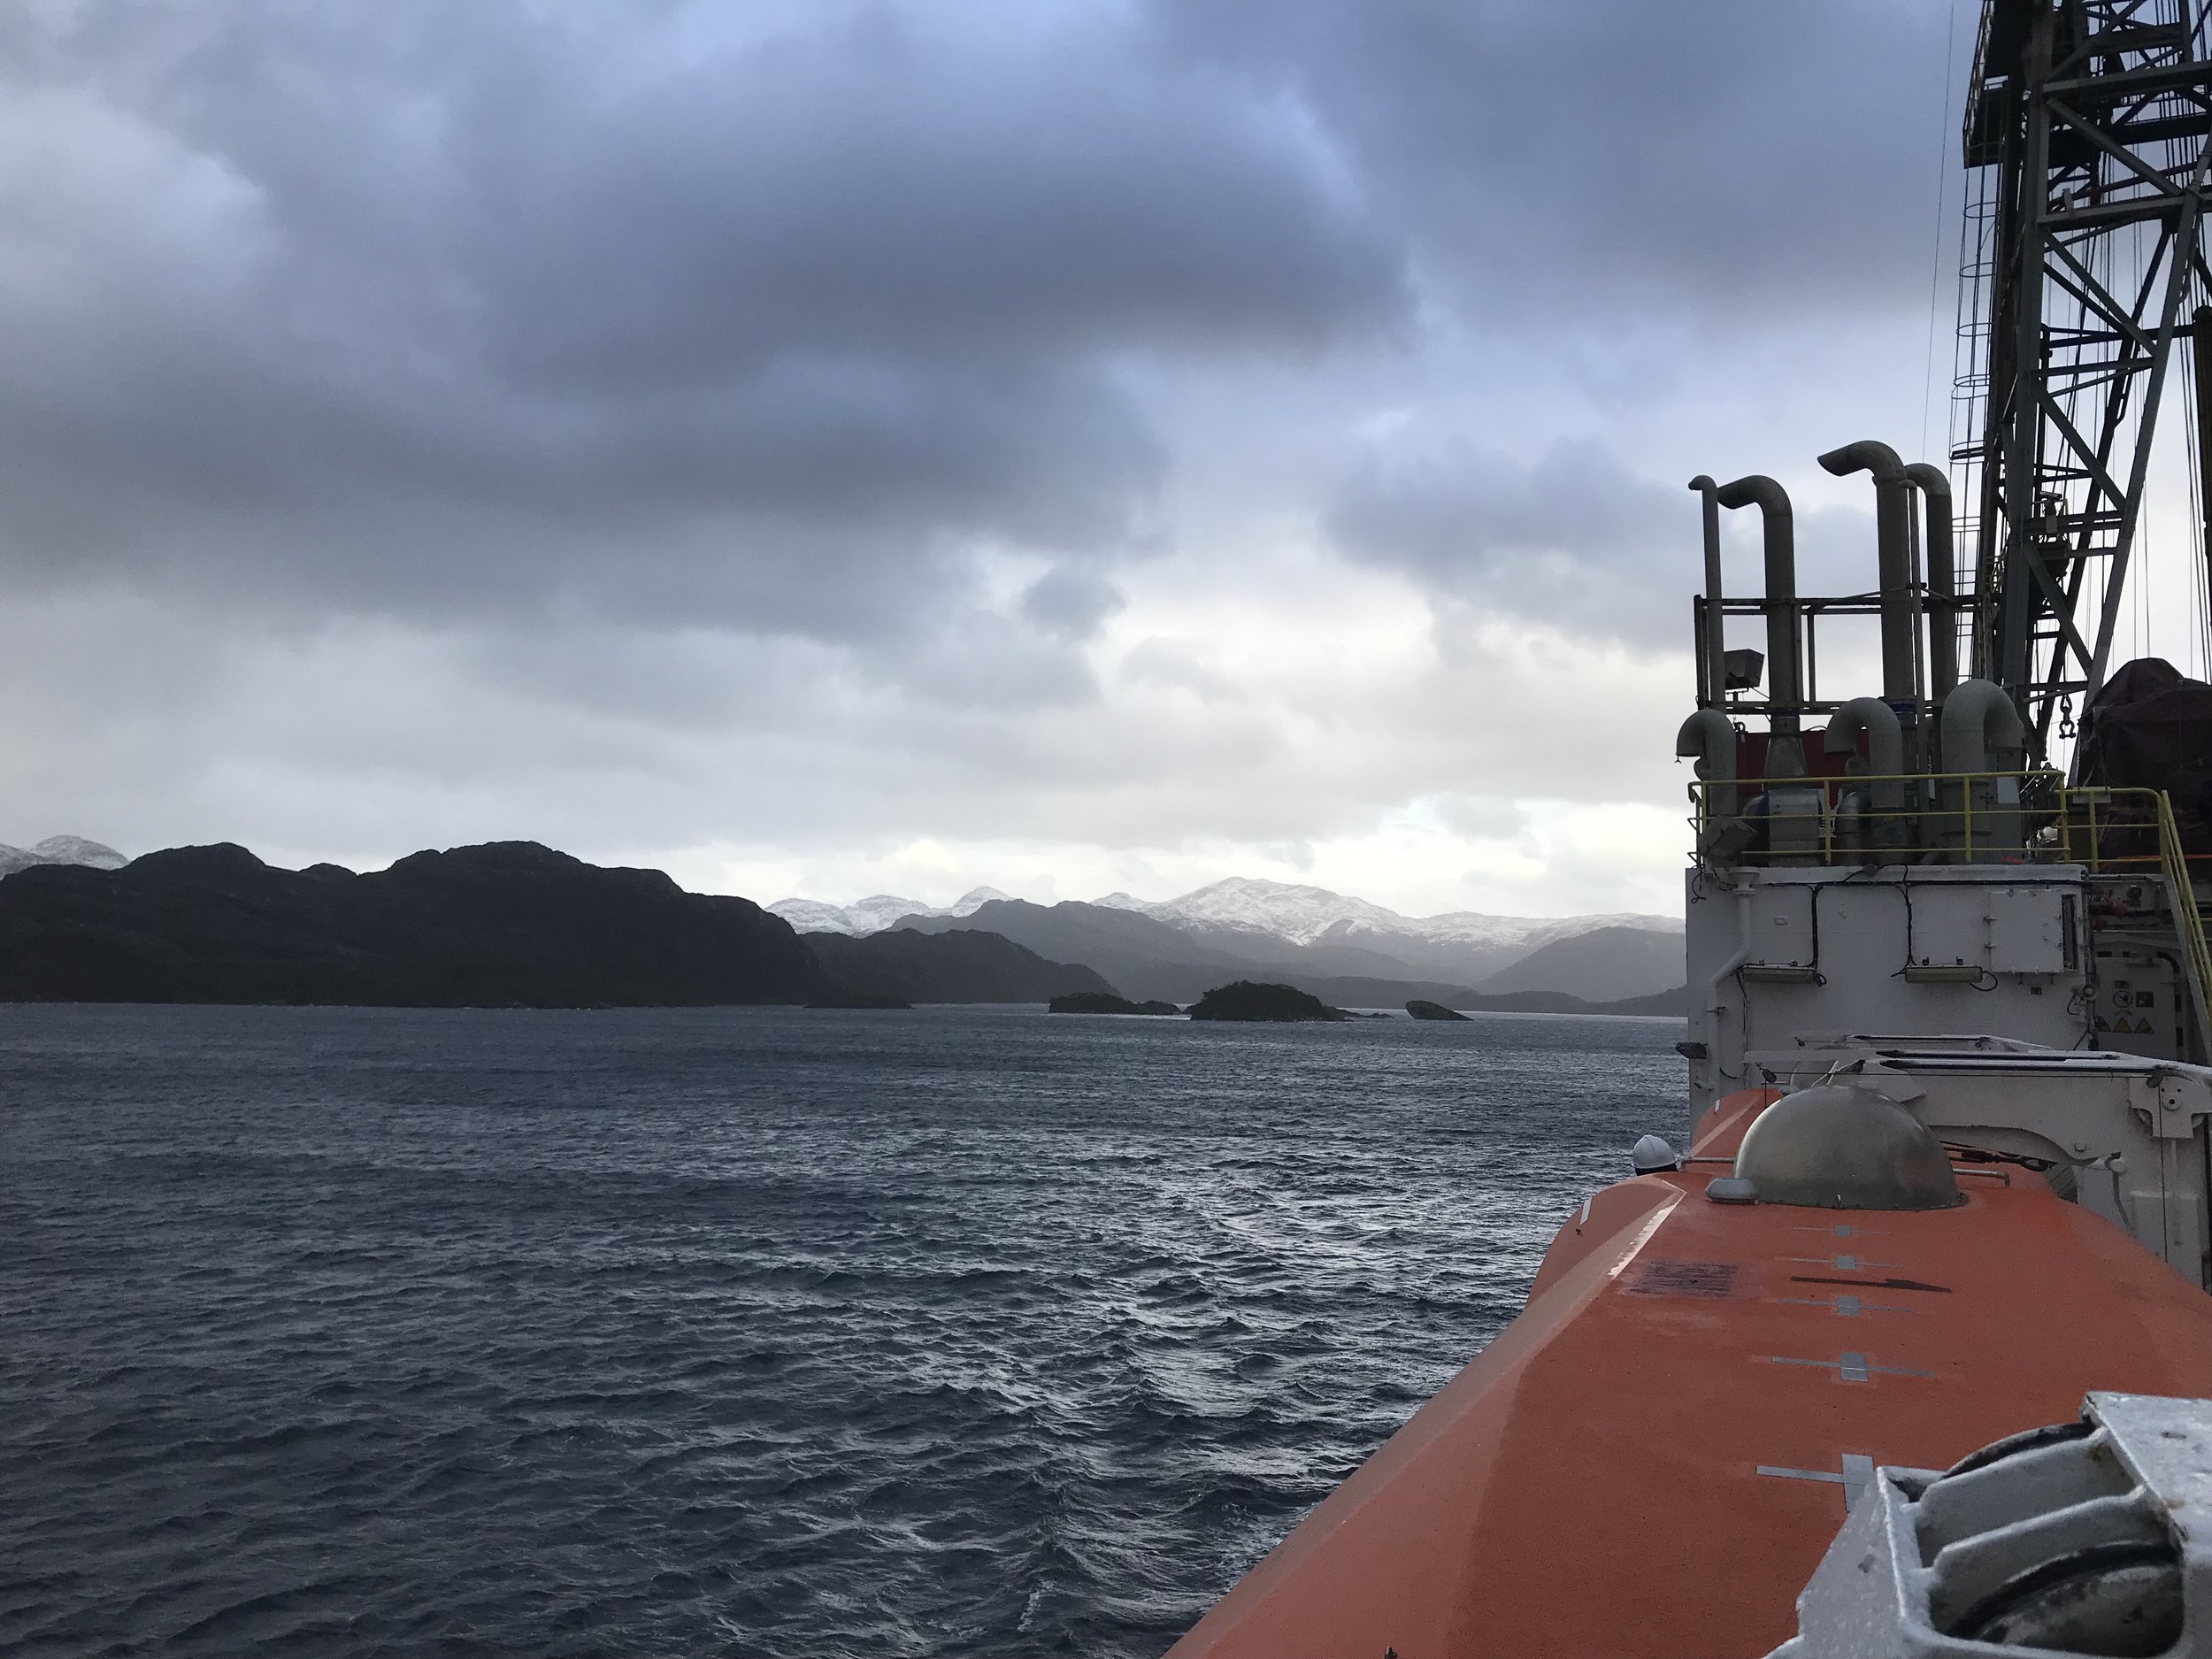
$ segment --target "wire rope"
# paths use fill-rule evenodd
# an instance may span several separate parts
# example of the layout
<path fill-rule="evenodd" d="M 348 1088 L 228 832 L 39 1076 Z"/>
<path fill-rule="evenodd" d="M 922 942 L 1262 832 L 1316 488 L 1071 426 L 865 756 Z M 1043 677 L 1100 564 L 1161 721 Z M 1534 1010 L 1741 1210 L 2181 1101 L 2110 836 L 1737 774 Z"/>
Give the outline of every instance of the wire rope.
<path fill-rule="evenodd" d="M 1952 96 L 1960 0 L 1952 0 L 1947 14 L 1942 107 L 1938 138 L 1937 185 L 1932 256 L 1932 266 L 1924 384 L 1923 421 L 1918 454 L 1926 457 L 1935 388 L 1936 345 L 1941 282 L 1948 180 L 1951 175 L 1948 155 Z"/>

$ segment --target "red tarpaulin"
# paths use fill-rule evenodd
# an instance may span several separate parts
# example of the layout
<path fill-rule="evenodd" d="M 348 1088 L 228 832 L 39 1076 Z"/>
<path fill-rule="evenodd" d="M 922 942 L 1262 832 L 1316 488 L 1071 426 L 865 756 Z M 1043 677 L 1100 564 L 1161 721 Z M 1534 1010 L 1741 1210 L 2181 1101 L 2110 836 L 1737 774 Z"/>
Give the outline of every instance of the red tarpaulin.
<path fill-rule="evenodd" d="M 2072 780 L 2075 784 L 2162 789 L 2171 797 L 2185 850 L 2193 856 L 2212 854 L 2212 685 L 2186 677 L 2162 658 L 2128 662 L 2109 678 L 2087 706 L 2074 757 Z M 2154 839 L 2127 850 L 2155 853 Z"/>

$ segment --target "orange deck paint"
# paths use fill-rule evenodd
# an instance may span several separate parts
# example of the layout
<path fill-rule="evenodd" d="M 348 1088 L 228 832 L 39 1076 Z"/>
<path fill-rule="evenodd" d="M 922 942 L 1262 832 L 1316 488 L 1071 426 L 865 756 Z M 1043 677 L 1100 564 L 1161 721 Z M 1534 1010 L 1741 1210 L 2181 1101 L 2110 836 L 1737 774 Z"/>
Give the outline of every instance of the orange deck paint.
<path fill-rule="evenodd" d="M 1605 1188 L 1565 1225 L 1548 1256 L 1527 1310 L 1171 1650 L 1176 1659 L 1571 1659 L 1761 1655 L 1794 1632 L 1793 1601 L 1844 1518 L 1847 1486 L 1884 1463 L 1941 1469 L 2005 1433 L 2073 1417 L 2089 1390 L 2212 1395 L 2212 1301 L 2107 1222 L 2055 1196 L 2040 1178 L 2018 1168 L 1961 1168 L 1963 1208 L 1912 1213 L 1715 1204 L 1702 1194 L 1714 1164 Z M 1772 1092 L 1724 1100 L 1709 1117 L 1700 1151 L 1729 1151 Z"/>

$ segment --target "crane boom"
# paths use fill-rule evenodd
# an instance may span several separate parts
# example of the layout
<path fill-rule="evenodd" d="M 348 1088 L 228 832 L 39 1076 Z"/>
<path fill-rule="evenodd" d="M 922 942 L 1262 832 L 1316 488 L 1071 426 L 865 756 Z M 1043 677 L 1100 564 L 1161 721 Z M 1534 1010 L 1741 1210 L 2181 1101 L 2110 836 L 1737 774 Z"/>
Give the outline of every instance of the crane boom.
<path fill-rule="evenodd" d="M 2047 756 L 2055 716 L 2101 685 L 2109 662 L 2131 557 L 2137 547 L 2153 435 L 2176 340 L 2195 334 L 2193 299 L 2212 293 L 2203 248 L 2204 206 L 2212 154 L 2212 75 L 2200 0 L 1985 0 L 1962 137 L 1969 177 L 1955 448 L 1973 536 L 1972 672 L 2002 685 L 2021 709 L 2038 756 Z"/>

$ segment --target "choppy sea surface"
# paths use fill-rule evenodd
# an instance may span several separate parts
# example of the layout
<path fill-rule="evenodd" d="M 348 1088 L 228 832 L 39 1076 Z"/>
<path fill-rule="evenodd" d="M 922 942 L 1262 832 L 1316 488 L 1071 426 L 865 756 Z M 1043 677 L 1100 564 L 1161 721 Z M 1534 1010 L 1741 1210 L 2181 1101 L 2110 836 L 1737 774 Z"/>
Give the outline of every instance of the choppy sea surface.
<path fill-rule="evenodd" d="M 13 1654 L 1155 1655 L 1513 1316 L 1553 1229 L 1591 1187 L 1622 1176 L 1636 1134 L 1683 1127 L 1679 1021 L 1509 1018 L 1275 1027 L 1046 1016 L 1036 1009 L 538 1012 L 0 1007 L 0 1650 Z"/>

